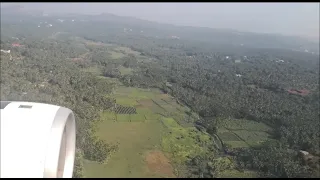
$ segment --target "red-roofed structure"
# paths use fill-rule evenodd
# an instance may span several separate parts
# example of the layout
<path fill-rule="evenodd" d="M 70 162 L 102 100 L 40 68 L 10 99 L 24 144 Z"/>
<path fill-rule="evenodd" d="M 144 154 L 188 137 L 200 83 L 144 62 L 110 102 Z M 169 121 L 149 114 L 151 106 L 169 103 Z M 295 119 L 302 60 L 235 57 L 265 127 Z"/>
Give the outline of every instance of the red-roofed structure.
<path fill-rule="evenodd" d="M 22 45 L 18 43 L 12 43 L 12 46 L 15 47 L 21 47 Z"/>
<path fill-rule="evenodd" d="M 311 92 L 309 90 L 305 89 L 300 90 L 294 89 L 288 89 L 290 90 L 286 90 L 291 94 L 293 94 L 305 96 L 309 94 Z"/>

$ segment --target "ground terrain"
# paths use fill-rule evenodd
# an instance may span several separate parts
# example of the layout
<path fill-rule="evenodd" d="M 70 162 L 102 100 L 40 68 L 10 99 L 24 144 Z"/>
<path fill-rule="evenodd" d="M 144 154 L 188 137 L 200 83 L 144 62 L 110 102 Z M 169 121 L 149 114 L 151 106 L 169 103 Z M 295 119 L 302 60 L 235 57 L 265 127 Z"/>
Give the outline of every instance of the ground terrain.
<path fill-rule="evenodd" d="M 206 148 L 216 141 L 206 133 L 200 131 L 192 125 L 198 119 L 198 115 L 190 111 L 188 107 L 184 106 L 177 102 L 175 98 L 162 92 L 158 89 L 147 89 L 128 87 L 125 86 L 115 78 L 108 78 L 101 76 L 101 68 L 92 66 L 82 70 L 96 75 L 107 81 L 112 81 L 118 85 L 113 94 L 107 96 L 116 98 L 116 106 L 111 110 L 102 112 L 100 118 L 100 122 L 97 126 L 97 135 L 108 143 L 119 144 L 119 150 L 113 154 L 106 164 L 84 160 L 85 177 L 182 177 L 185 170 L 184 164 L 189 159 L 199 154 L 208 152 Z M 258 129 L 251 131 L 251 128 L 261 128 L 267 131 L 268 127 L 261 123 L 256 124 L 251 121 L 241 120 L 236 121 L 226 120 L 221 124 L 217 135 L 224 144 L 228 144 L 232 147 L 248 147 L 249 143 L 255 144 L 264 141 L 268 136 Z M 138 52 L 129 49 L 109 44 L 108 47 L 113 47 L 115 53 L 110 58 L 115 59 L 132 54 L 142 61 L 149 58 L 141 56 Z M 255 177 L 255 173 L 250 171 L 239 172 L 235 168 L 221 173 L 221 177 Z M 131 73 L 132 69 L 120 66 L 120 70 L 121 74 Z M 136 113 L 129 114 L 130 108 L 134 108 Z M 95 44 L 90 41 L 90 45 L 101 46 L 105 44 Z M 238 138 L 244 136 L 245 140 Z M 258 138 L 255 133 L 259 134 Z"/>

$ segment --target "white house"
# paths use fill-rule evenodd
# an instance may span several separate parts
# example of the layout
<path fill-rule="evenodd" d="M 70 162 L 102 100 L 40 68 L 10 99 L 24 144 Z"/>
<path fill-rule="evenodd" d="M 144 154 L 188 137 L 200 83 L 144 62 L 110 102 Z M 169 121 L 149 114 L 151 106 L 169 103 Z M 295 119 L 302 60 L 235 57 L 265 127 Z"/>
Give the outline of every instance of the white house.
<path fill-rule="evenodd" d="M 12 51 L 8 50 L 2 50 L 1 48 L 1 52 L 5 53 L 9 53 L 8 54 Z"/>

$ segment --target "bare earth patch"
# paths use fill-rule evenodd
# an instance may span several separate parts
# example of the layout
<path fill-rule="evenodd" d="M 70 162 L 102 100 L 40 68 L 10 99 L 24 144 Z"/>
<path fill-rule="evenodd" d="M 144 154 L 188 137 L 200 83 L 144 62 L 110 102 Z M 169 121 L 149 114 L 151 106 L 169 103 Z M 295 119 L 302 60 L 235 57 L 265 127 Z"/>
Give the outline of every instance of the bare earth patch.
<path fill-rule="evenodd" d="M 173 168 L 168 159 L 161 151 L 150 151 L 152 152 L 148 152 L 146 156 L 146 161 L 148 168 L 151 172 L 160 174 L 165 176 L 166 177 L 175 177 L 174 173 L 173 172 Z"/>

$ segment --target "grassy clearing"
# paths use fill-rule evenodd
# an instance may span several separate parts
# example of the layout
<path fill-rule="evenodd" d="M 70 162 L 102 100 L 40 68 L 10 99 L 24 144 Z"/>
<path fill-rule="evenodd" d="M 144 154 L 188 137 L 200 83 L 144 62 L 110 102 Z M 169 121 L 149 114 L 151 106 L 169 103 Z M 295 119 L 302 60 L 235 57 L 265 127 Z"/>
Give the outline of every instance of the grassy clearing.
<path fill-rule="evenodd" d="M 110 54 L 112 59 L 119 59 L 126 56 L 126 55 L 120 52 L 114 51 L 109 51 Z"/>
<path fill-rule="evenodd" d="M 139 122 L 105 122 L 101 123 L 97 132 L 98 136 L 111 143 L 119 143 L 119 149 L 116 153 L 112 155 L 107 164 L 94 164 L 85 162 L 85 173 L 86 177 L 162 177 L 156 173 L 148 172 L 145 162 L 145 152 L 151 150 L 160 148 L 156 146 L 159 144 L 161 137 L 161 125 L 156 121 L 147 123 Z"/>
<path fill-rule="evenodd" d="M 131 122 L 145 122 L 146 120 L 144 115 L 142 114 L 131 114 L 130 117 Z"/>
<path fill-rule="evenodd" d="M 105 111 L 101 113 L 100 116 L 100 120 L 104 122 L 116 121 L 116 114 L 112 112 L 106 111 Z"/>
<path fill-rule="evenodd" d="M 83 68 L 82 71 L 94 74 L 94 75 L 99 76 L 101 75 L 101 70 L 102 72 L 101 68 L 100 68 L 97 66 L 93 66 L 88 68 Z"/>
<path fill-rule="evenodd" d="M 131 50 L 133 49 L 126 47 L 122 47 L 120 46 L 113 49 L 124 54 L 125 54 L 140 55 L 141 53 L 137 51 Z"/>
<path fill-rule="evenodd" d="M 258 176 L 256 172 L 252 171 L 245 171 L 241 172 L 237 170 L 225 170 L 227 171 L 223 171 L 220 176 L 222 178 L 258 178 Z"/>
<path fill-rule="evenodd" d="M 248 143 L 243 141 L 224 141 L 224 144 L 227 145 L 228 145 L 233 148 L 246 148 L 250 147 Z"/>
<path fill-rule="evenodd" d="M 130 122 L 130 115 L 122 114 L 117 114 L 116 116 L 117 122 Z"/>
<path fill-rule="evenodd" d="M 122 67 L 124 66 L 119 66 L 118 68 L 122 76 L 123 75 L 127 75 L 132 74 L 132 70 L 133 71 L 131 68 Z"/>
<path fill-rule="evenodd" d="M 238 130 L 234 132 L 236 133 L 234 134 L 236 134 L 242 139 L 248 142 L 249 141 L 260 141 L 264 139 L 268 139 L 269 138 L 269 134 L 265 132 L 257 131 Z"/>
<path fill-rule="evenodd" d="M 219 133 L 219 137 L 224 141 L 241 141 L 241 139 L 240 139 L 235 135 L 233 133 L 227 132 L 221 132 L 223 133 Z"/>
<path fill-rule="evenodd" d="M 259 123 L 248 120 L 242 119 L 224 119 L 219 122 L 218 134 L 217 134 L 224 144 L 224 145 L 228 146 L 232 148 L 247 148 L 256 146 L 266 141 L 272 140 L 268 132 L 272 132 L 272 129 L 263 123 Z M 233 168 L 231 168 L 221 172 L 219 176 L 223 178 L 254 178 L 258 177 L 257 172 L 245 170 L 241 172 Z"/>
<path fill-rule="evenodd" d="M 177 123 L 173 118 L 162 118 L 162 121 L 161 121 L 166 128 L 167 131 L 165 136 L 162 139 L 162 143 L 161 143 L 163 150 L 169 154 L 170 155 L 173 162 L 179 164 L 184 163 L 187 159 L 191 157 L 191 158 L 198 154 L 205 153 L 205 149 L 201 148 L 203 144 L 200 145 L 199 143 L 210 144 L 210 140 L 209 136 L 198 131 L 194 128 L 184 128 Z"/>
<path fill-rule="evenodd" d="M 247 147 L 251 147 L 256 146 L 266 141 L 271 140 L 269 134 L 272 130 L 270 127 L 262 123 L 260 123 L 248 120 L 240 119 L 225 119 L 220 122 L 218 131 L 218 135 L 223 142 L 228 145 L 229 145 L 233 148 Z"/>
<path fill-rule="evenodd" d="M 119 86 L 115 94 L 114 94 L 116 98 L 129 98 L 137 100 L 150 99 L 154 98 L 161 91 L 157 90 L 149 89 L 150 90 L 144 89 L 135 88 L 131 87 Z"/>
<path fill-rule="evenodd" d="M 121 82 L 117 81 L 119 80 L 115 78 L 113 78 L 102 76 L 97 76 L 99 79 L 103 79 L 108 81 L 109 82 L 113 83 L 117 85 L 121 85 Z"/>
<path fill-rule="evenodd" d="M 116 97 L 116 103 L 124 106 L 133 106 L 138 105 L 138 104 L 135 98 L 120 96 L 118 97 Z"/>
<path fill-rule="evenodd" d="M 84 40 L 84 43 L 88 46 L 112 46 L 112 44 L 107 44 L 105 43 L 92 41 L 88 40 Z"/>
<path fill-rule="evenodd" d="M 272 128 L 271 128 L 263 123 L 259 122 L 252 121 L 244 119 L 227 119 L 223 121 L 221 125 L 222 125 L 227 128 L 233 130 L 242 130 L 240 129 L 251 131 L 266 131 L 264 132 L 272 131 Z"/>
<path fill-rule="evenodd" d="M 84 161 L 85 173 L 85 177 L 175 177 L 177 172 L 179 173 L 179 164 L 183 163 L 189 158 L 206 151 L 201 145 L 211 143 L 208 136 L 200 132 L 194 128 L 186 128 L 177 123 L 176 119 L 183 119 L 184 114 L 179 111 L 180 115 L 168 112 L 163 109 L 170 109 L 169 105 L 161 100 L 164 96 L 159 90 L 151 89 L 148 90 L 135 88 L 129 88 L 120 86 L 112 96 L 116 98 L 117 103 L 123 105 L 136 107 L 137 113 L 129 115 L 119 114 L 109 111 L 102 112 L 100 117 L 101 121 L 97 126 L 96 134 L 109 143 L 117 143 L 120 149 L 112 155 L 106 164 L 101 164 L 89 161 Z M 153 100 L 167 106 L 166 108 L 160 107 L 153 102 Z M 179 105 L 171 103 L 172 109 Z M 161 111 L 166 117 L 157 113 Z M 170 97 L 166 96 L 167 100 L 170 100 Z"/>

